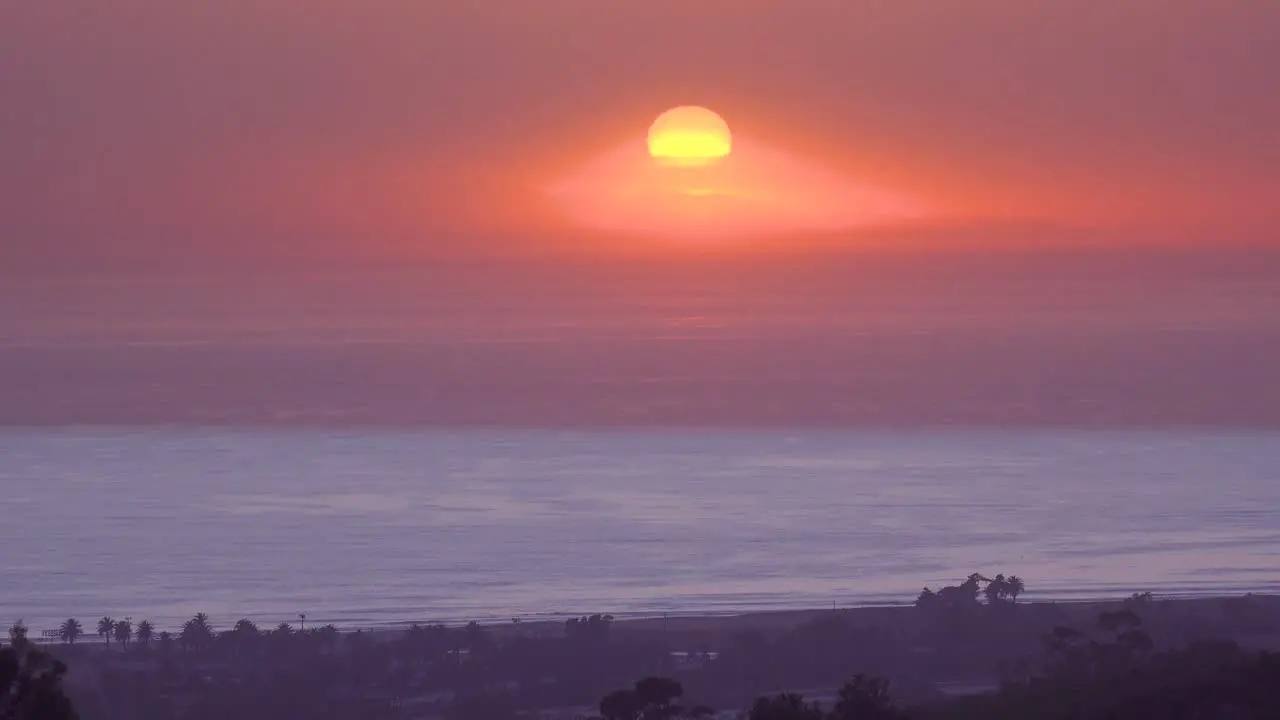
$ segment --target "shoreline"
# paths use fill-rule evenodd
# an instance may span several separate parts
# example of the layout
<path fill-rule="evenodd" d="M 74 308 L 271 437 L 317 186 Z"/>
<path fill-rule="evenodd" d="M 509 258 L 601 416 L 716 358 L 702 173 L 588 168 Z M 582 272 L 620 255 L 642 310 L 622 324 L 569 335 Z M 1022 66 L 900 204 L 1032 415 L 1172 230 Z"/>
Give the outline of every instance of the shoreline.
<path fill-rule="evenodd" d="M 914 602 L 825 607 L 801 607 L 786 609 L 703 612 L 694 611 L 657 614 L 616 615 L 604 612 L 599 614 L 613 617 L 613 625 L 618 631 L 714 632 L 753 630 L 788 630 L 812 620 L 831 615 L 861 617 L 870 620 L 916 610 Z M 1227 602 L 1248 599 L 1274 604 L 1280 612 L 1280 590 L 1262 592 L 1153 595 L 1149 602 L 1165 607 L 1177 607 L 1185 609 L 1202 609 Z M 1020 600 L 1014 606 L 1032 612 L 1060 609 L 1070 614 L 1088 614 L 1124 603 L 1131 596 L 1099 596 L 1086 598 Z M 521 618 L 519 623 L 479 620 L 474 621 L 487 630 L 518 634 L 534 632 L 540 634 L 550 630 L 561 631 L 568 619 L 587 617 L 596 613 L 557 615 L 553 617 Z M 339 627 L 342 632 L 370 632 L 377 636 L 402 634 L 415 622 L 405 621 L 394 625 L 347 629 Z M 422 625 L 442 624 L 450 628 L 464 628 L 467 622 L 417 623 Z"/>
<path fill-rule="evenodd" d="M 465 628 L 471 621 L 490 631 L 519 634 L 561 632 L 567 620 L 599 614 L 611 617 L 615 628 L 621 631 L 646 631 L 666 629 L 673 632 L 711 632 L 750 629 L 788 629 L 827 615 L 855 616 L 869 619 L 915 610 L 913 602 L 834 605 L 828 607 L 802 606 L 786 608 L 743 608 L 718 611 L 684 611 L 617 613 L 598 611 L 514 616 L 505 620 L 494 616 L 466 618 L 403 620 L 378 624 L 342 624 L 308 614 L 306 628 L 312 629 L 332 624 L 343 634 L 361 632 L 383 637 L 401 634 L 415 624 L 425 626 L 442 625 L 451 629 Z M 1275 604 L 1280 612 L 1280 588 L 1268 588 L 1257 592 L 1226 593 L 1222 592 L 1153 594 L 1151 602 L 1168 607 L 1194 608 L 1249 598 Z M 1014 606 L 1036 612 L 1049 608 L 1086 612 L 1123 603 L 1129 596 L 1107 596 L 1021 599 Z M 272 629 L 281 622 L 288 622 L 295 630 L 299 629 L 296 617 L 282 619 L 250 619 L 264 631 Z M 62 641 L 42 636 L 42 631 L 54 628 L 28 623 L 33 641 L 56 644 Z M 229 630 L 239 618 L 213 617 L 213 625 L 217 631 Z M 76 643 L 106 644 L 99 636 L 87 634 Z M 175 635 L 181 630 L 180 623 L 172 627 L 156 624 L 156 632 L 168 631 Z M 87 625 L 102 615 L 94 614 L 76 617 Z"/>
<path fill-rule="evenodd" d="M 603 610 L 537 613 L 518 616 L 522 625 L 556 623 L 597 614 L 611 616 L 616 624 L 627 624 L 695 619 L 700 620 L 720 620 L 746 617 L 869 611 L 891 611 L 916 607 L 913 600 L 823 605 L 807 604 L 761 608 L 743 607 L 720 610 L 689 610 L 614 612 Z M 1152 593 L 1152 601 L 1187 603 L 1228 600 L 1250 597 L 1280 599 L 1280 583 L 1251 590 L 1227 591 L 1192 591 Z M 1133 593 L 1120 595 L 1042 595 L 1024 596 L 1017 601 L 1016 606 L 1088 606 L 1118 604 L 1129 598 Z M 484 627 L 501 627 L 512 623 L 497 616 L 482 616 L 471 618 L 456 618 L 420 620 L 402 620 L 384 624 L 368 625 L 352 629 L 383 631 L 404 629 L 413 624 L 440 624 L 450 627 L 462 627 L 473 621 Z"/>
<path fill-rule="evenodd" d="M 901 626 L 902 622 L 914 623 L 904 618 L 917 611 L 913 603 L 838 607 L 735 611 L 719 613 L 668 613 L 661 615 L 612 616 L 612 631 L 622 636 L 658 634 L 692 642 L 719 641 L 747 632 L 778 636 L 824 618 L 836 617 L 869 627 Z M 1229 617 L 1233 603 L 1244 601 L 1263 604 L 1270 612 L 1280 614 L 1280 592 L 1259 593 L 1153 596 L 1147 602 L 1163 614 L 1170 612 L 1185 616 Z M 1098 613 L 1119 607 L 1130 598 L 1126 596 L 1084 599 L 1020 601 L 1010 605 L 1027 618 L 1053 618 L 1064 623 L 1092 620 Z M 563 635 L 567 619 L 594 614 L 523 618 L 518 622 L 476 619 L 480 627 L 498 637 L 556 638 Z M 456 631 L 467 626 L 467 622 L 440 623 L 404 621 L 396 624 L 375 626 L 336 626 L 339 634 L 367 633 L 374 641 L 389 642 L 397 640 L 415 623 L 423 626 L 442 625 Z M 82 619 L 87 632 L 76 642 L 76 646 L 108 646 L 103 639 L 92 633 L 87 620 Z M 31 640 L 44 646 L 63 646 L 61 639 L 43 636 L 40 628 L 31 628 Z M 215 618 L 214 627 L 217 632 L 230 630 L 235 621 L 221 622 Z M 328 623 L 308 619 L 307 630 L 314 630 Z M 264 632 L 274 630 L 275 624 L 263 621 L 258 628 Z M 176 637 L 178 628 L 157 627 L 157 633 L 168 629 Z"/>

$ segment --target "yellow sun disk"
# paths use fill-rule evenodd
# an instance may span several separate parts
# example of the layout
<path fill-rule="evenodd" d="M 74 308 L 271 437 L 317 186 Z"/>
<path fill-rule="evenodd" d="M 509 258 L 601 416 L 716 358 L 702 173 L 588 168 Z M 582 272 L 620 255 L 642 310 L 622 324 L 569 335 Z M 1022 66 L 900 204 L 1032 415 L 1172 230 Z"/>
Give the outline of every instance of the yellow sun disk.
<path fill-rule="evenodd" d="M 649 129 L 648 146 L 651 157 L 663 164 L 690 165 L 704 165 L 728 156 L 732 149 L 732 137 L 727 125 L 719 115 L 704 108 L 692 106 L 674 108 L 662 114 Z"/>

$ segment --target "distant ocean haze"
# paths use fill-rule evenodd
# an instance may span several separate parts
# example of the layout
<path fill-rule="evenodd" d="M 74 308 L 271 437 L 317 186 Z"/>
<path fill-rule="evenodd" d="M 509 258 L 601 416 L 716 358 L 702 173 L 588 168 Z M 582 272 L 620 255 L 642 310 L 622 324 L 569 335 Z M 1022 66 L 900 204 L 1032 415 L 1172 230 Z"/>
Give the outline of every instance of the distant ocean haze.
<path fill-rule="evenodd" d="M 395 268 L 325 266 L 209 272 L 152 270 L 0 279 L 0 342 L 11 344 L 175 343 L 232 341 L 311 342 L 377 340 L 485 342 L 684 335 L 765 337 L 815 333 L 919 332 L 979 330 L 1056 332 L 1169 330 L 1276 330 L 1280 325 L 1280 253 L 1213 252 L 972 253 L 936 251 L 781 257 L 729 255 L 612 260 L 573 258 L 515 261 L 418 263 Z"/>
<path fill-rule="evenodd" d="M 0 282 L 0 423 L 9 425 L 294 423 L 567 426 L 1055 425 L 1280 427 L 1280 261 L 1266 253 L 932 253 L 818 257 L 475 262 L 375 269 L 38 277 Z"/>

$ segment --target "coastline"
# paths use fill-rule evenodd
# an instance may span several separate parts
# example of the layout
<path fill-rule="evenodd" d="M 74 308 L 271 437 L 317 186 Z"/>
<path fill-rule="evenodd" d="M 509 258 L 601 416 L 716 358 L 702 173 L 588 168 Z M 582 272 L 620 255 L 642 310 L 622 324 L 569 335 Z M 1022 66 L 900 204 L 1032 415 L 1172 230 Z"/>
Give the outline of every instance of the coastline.
<path fill-rule="evenodd" d="M 614 630 L 626 634 L 701 635 L 723 637 L 745 632 L 785 633 L 810 623 L 834 616 L 868 626 L 895 625 L 910 621 L 917 609 L 913 602 L 760 610 L 728 610 L 721 612 L 680 611 L 615 615 L 604 611 L 599 614 L 611 617 Z M 477 618 L 473 620 L 407 620 L 378 625 L 335 625 L 341 634 L 362 632 L 382 641 L 398 638 L 414 625 L 427 626 L 439 625 L 455 629 L 464 628 L 471 622 L 501 636 L 522 635 L 541 638 L 554 637 L 563 633 L 567 620 L 598 614 L 590 612 L 578 615 L 563 613 L 529 616 L 503 621 L 493 618 Z M 1280 592 L 1153 595 L 1151 606 L 1188 615 L 1218 617 L 1229 611 L 1230 603 L 1244 601 L 1260 604 L 1270 612 L 1280 614 Z M 1124 605 L 1126 596 L 1088 598 L 1020 600 L 1012 607 L 1028 616 L 1040 617 L 1055 616 L 1067 621 L 1091 618 L 1101 612 Z M 219 631 L 231 629 L 237 619 L 216 617 L 213 626 Z M 40 643 L 57 644 L 58 640 L 40 635 L 42 628 L 34 627 L 33 639 Z M 329 624 L 324 618 L 308 616 L 306 627 L 310 629 Z M 100 644 L 103 639 L 87 634 L 78 644 Z M 275 626 L 266 620 L 254 620 L 265 630 Z M 156 631 L 167 630 L 176 634 L 179 628 L 158 627 Z M 93 619 L 86 615 L 81 622 Z"/>
<path fill-rule="evenodd" d="M 744 632 L 785 633 L 812 622 L 834 616 L 866 625 L 895 624 L 908 618 L 918 610 L 912 602 L 887 605 L 862 605 L 843 607 L 713 613 L 673 613 L 628 617 L 614 617 L 613 627 L 620 633 L 725 636 Z M 1152 606 L 1189 615 L 1220 616 L 1230 612 L 1231 602 L 1246 601 L 1260 604 L 1271 612 L 1280 613 L 1280 593 L 1254 593 L 1232 594 L 1223 593 L 1210 595 L 1186 595 L 1154 596 L 1148 601 Z M 1013 608 L 1029 615 L 1038 616 L 1056 615 L 1067 621 L 1093 618 L 1101 612 L 1123 605 L 1127 599 L 1122 597 L 1088 599 L 1019 601 Z M 512 622 L 477 622 L 482 628 L 502 634 L 523 634 L 538 637 L 554 636 L 563 632 L 565 622 L 573 616 Z M 362 629 L 376 637 L 387 638 L 400 636 L 413 622 L 402 626 Z M 444 623 L 449 627 L 460 627 L 464 624 Z"/>

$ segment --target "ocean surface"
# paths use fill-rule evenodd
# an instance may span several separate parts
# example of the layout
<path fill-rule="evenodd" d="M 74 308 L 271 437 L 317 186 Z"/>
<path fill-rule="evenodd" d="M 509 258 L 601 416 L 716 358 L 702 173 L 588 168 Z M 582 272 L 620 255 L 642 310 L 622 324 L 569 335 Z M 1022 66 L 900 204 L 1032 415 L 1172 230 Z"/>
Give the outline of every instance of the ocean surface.
<path fill-rule="evenodd" d="M 1137 591 L 1201 594 L 1280 590 L 1280 433 L 1079 431 L 617 432 L 248 429 L 4 430 L 0 434 L 0 610 L 5 624 L 22 617 L 36 633 L 68 617 L 132 616 L 170 629 L 198 611 L 225 628 L 244 615 L 267 624 L 296 619 L 361 628 L 419 621 L 555 617 L 592 611 L 628 615 L 707 613 L 910 602 L 922 586 L 952 583 L 974 571 L 1024 576 L 1030 599 L 1122 596 Z"/>

